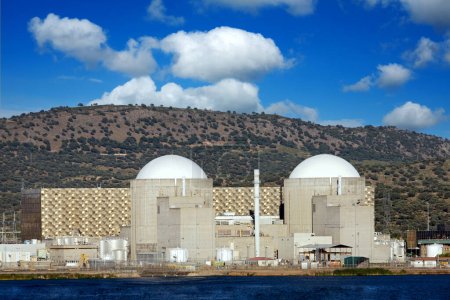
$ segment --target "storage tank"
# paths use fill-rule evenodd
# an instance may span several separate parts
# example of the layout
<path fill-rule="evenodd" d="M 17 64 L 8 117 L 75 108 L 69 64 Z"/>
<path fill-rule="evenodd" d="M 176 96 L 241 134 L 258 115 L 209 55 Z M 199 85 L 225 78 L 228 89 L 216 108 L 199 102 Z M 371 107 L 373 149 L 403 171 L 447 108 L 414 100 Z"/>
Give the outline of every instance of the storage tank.
<path fill-rule="evenodd" d="M 187 262 L 188 258 L 188 253 L 187 249 L 183 248 L 169 248 L 167 253 L 168 257 L 167 258 L 169 262 L 176 262 L 178 263 Z"/>
<path fill-rule="evenodd" d="M 229 262 L 233 260 L 233 250 L 229 248 L 218 248 L 217 250 L 216 248 L 216 253 L 217 261 L 224 262 Z"/>
<path fill-rule="evenodd" d="M 127 254 L 126 250 L 122 249 L 117 249 L 112 251 L 113 255 L 113 259 L 116 261 L 127 261 Z"/>
<path fill-rule="evenodd" d="M 431 244 L 426 246 L 427 257 L 436 257 L 437 255 L 441 255 L 443 251 L 443 245 L 441 244 Z"/>
<path fill-rule="evenodd" d="M 119 250 L 125 250 L 127 247 L 127 241 L 123 239 L 110 239 L 109 241 L 108 239 L 109 245 L 109 247 L 110 251 Z"/>
<path fill-rule="evenodd" d="M 107 241 L 105 240 L 100 240 L 99 247 L 99 257 L 104 260 L 105 260 L 107 255 Z"/>

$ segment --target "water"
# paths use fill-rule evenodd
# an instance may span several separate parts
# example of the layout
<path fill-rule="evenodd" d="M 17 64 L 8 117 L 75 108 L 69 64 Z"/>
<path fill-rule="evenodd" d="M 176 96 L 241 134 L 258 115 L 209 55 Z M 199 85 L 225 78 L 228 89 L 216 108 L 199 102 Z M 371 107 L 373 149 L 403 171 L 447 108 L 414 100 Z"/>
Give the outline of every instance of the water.
<path fill-rule="evenodd" d="M 357 277 L 182 277 L 160 278 L 126 279 L 57 280 L 4 281 L 0 281 L 0 299 L 131 299 L 267 299 L 375 299 L 379 300 L 396 299 L 450 299 L 450 275 L 418 276 L 379 276 Z"/>

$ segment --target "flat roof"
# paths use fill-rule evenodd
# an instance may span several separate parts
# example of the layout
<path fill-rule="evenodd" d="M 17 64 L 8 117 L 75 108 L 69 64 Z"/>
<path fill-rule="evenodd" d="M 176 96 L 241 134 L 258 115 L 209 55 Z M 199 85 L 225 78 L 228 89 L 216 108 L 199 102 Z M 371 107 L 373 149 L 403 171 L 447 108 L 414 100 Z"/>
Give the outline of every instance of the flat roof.
<path fill-rule="evenodd" d="M 418 244 L 450 244 L 450 239 L 420 239 L 419 241 L 418 239 Z"/>
<path fill-rule="evenodd" d="M 312 248 L 317 249 L 317 248 L 321 249 L 330 248 L 352 248 L 352 247 L 347 245 L 341 244 L 307 244 L 309 245 L 299 246 L 297 247 L 300 248 Z"/>

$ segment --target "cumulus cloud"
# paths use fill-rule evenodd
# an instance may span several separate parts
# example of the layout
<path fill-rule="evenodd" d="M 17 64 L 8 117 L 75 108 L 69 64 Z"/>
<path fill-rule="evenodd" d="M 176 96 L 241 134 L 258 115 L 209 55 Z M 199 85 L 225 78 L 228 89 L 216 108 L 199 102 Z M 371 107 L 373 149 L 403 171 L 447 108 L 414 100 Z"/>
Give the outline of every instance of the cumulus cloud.
<path fill-rule="evenodd" d="M 419 130 L 434 126 L 445 118 L 443 109 L 432 111 L 427 107 L 413 102 L 409 101 L 399 107 L 396 107 L 395 109 L 384 116 L 383 121 L 384 124 L 394 126 L 405 129 L 415 130 Z"/>
<path fill-rule="evenodd" d="M 362 92 L 370 90 L 374 85 L 384 89 L 392 89 L 397 88 L 401 86 L 407 82 L 412 79 L 412 72 L 408 69 L 399 64 L 393 63 L 392 64 L 382 65 L 378 65 L 378 74 L 369 75 L 364 77 L 354 84 L 346 85 L 342 87 L 343 92 Z"/>
<path fill-rule="evenodd" d="M 163 3 L 162 0 L 152 0 L 152 1 L 147 8 L 147 12 L 149 19 L 156 21 L 157 21 L 173 26 L 182 25 L 185 21 L 183 17 L 179 17 L 168 15 L 167 16 L 166 9 L 166 8 Z"/>
<path fill-rule="evenodd" d="M 308 121 L 316 122 L 318 118 L 318 113 L 316 109 L 305 106 L 300 105 L 288 100 L 278 102 L 274 103 L 265 109 L 265 112 L 272 114 L 277 114 L 289 117 L 298 118 Z"/>
<path fill-rule="evenodd" d="M 391 4 L 396 4 L 400 3 L 402 7 L 408 14 L 413 22 L 423 24 L 431 25 L 441 29 L 450 30 L 450 1 L 446 0 L 360 0 L 367 8 L 372 8 L 378 5 L 385 7 Z"/>
<path fill-rule="evenodd" d="M 314 13 L 315 7 L 318 0 L 201 0 L 204 5 L 209 6 L 216 6 L 227 7 L 239 11 L 256 12 L 263 8 L 276 7 L 281 7 L 285 9 L 291 14 L 295 16 L 303 16 L 308 15 Z"/>
<path fill-rule="evenodd" d="M 379 65 L 377 68 L 379 73 L 378 76 L 377 83 L 379 87 L 384 88 L 390 89 L 399 87 L 404 84 L 412 78 L 412 72 L 408 69 L 398 64 L 392 63 L 385 65 Z"/>
<path fill-rule="evenodd" d="M 189 106 L 203 109 L 220 110 L 218 111 L 234 110 L 240 112 L 259 112 L 263 110 L 258 94 L 259 90 L 255 85 L 233 79 L 224 79 L 212 85 L 194 88 L 184 88 L 175 83 L 167 83 L 158 90 L 153 80 L 147 76 L 142 77 L 134 78 L 122 85 L 115 88 L 110 92 L 104 93 L 101 98 L 93 100 L 88 104 L 114 104 L 118 105 L 131 104 L 162 105 L 166 106 L 183 107 Z"/>
<path fill-rule="evenodd" d="M 186 32 L 182 31 L 172 34 L 161 40 L 161 49 L 166 52 L 175 54 L 171 69 L 174 75 L 183 78 L 192 78 L 212 82 L 226 78 L 235 78 L 241 80 L 249 80 L 259 76 L 273 69 L 287 67 L 290 63 L 285 61 L 280 51 L 272 39 L 266 38 L 259 34 L 249 32 L 239 29 L 227 27 L 219 27 L 207 32 Z"/>
<path fill-rule="evenodd" d="M 344 92 L 361 92 L 370 90 L 370 89 L 373 85 L 373 76 L 369 75 L 364 77 L 357 82 L 353 84 L 344 86 L 343 89 Z"/>
<path fill-rule="evenodd" d="M 122 51 L 115 51 L 106 44 L 107 38 L 102 28 L 86 19 L 68 18 L 67 17 L 61 18 L 57 15 L 51 13 L 43 20 L 37 17 L 32 18 L 29 23 L 28 28 L 40 47 L 50 46 L 53 50 L 57 50 L 86 64 L 96 64 L 101 63 L 108 69 L 128 74 L 133 76 L 147 74 L 156 68 L 156 64 L 150 51 L 150 44 L 148 40 L 142 39 L 138 42 L 134 40 L 130 40 L 126 49 Z"/>
<path fill-rule="evenodd" d="M 414 67 L 417 68 L 423 67 L 432 62 L 436 60 L 439 52 L 439 48 L 440 48 L 438 43 L 434 42 L 428 38 L 422 37 L 418 42 L 416 47 L 413 51 L 409 51 L 405 53 L 405 57 L 409 60 L 413 62 Z"/>
<path fill-rule="evenodd" d="M 28 28 L 33 35 L 40 47 L 44 47 L 47 43 L 54 49 L 85 62 L 95 62 L 99 60 L 102 54 L 102 50 L 105 46 L 106 41 L 106 37 L 101 27 L 85 19 L 75 19 L 63 18 L 51 13 L 43 20 L 37 17 L 32 18 L 29 23 Z"/>
<path fill-rule="evenodd" d="M 155 69 L 157 64 L 152 55 L 151 54 L 151 49 L 157 47 L 158 41 L 152 38 L 144 37 L 138 40 L 130 39 L 127 43 L 127 48 L 122 51 L 115 51 L 110 49 L 106 49 L 103 56 L 103 64 L 110 70 L 119 72 L 135 76 L 144 75 Z"/>
<path fill-rule="evenodd" d="M 158 105 L 178 107 L 183 108 L 188 106 L 203 109 L 208 109 L 220 111 L 227 111 L 229 110 L 248 113 L 253 112 L 263 112 L 282 115 L 287 117 L 300 118 L 309 121 L 316 122 L 318 118 L 318 113 L 316 109 L 300 105 L 288 100 L 286 100 L 274 103 L 265 108 L 262 105 L 258 95 L 259 91 L 258 87 L 250 83 L 239 81 L 235 79 L 224 79 L 214 84 L 193 88 L 184 88 L 175 83 L 168 83 L 162 86 L 159 90 L 152 79 L 148 76 L 142 76 L 130 80 L 124 84 L 116 87 L 112 91 L 104 93 L 99 99 L 95 99 L 89 102 L 90 105 L 95 104 L 102 105 L 111 104 L 120 105 L 135 104 Z"/>
<path fill-rule="evenodd" d="M 400 0 L 400 1 L 404 8 L 409 14 L 414 22 L 424 24 L 428 24 L 436 27 L 450 30 L 450 1 L 446 0 Z"/>
<path fill-rule="evenodd" d="M 325 126 L 330 125 L 340 125 L 346 127 L 351 127 L 351 128 L 364 126 L 364 121 L 361 119 L 340 119 L 338 120 L 327 120 L 319 121 L 320 124 Z"/>
<path fill-rule="evenodd" d="M 102 28 L 86 19 L 62 18 L 54 14 L 49 14 L 44 20 L 36 17 L 29 21 L 29 30 L 41 48 L 48 46 L 53 50 L 58 51 L 89 65 L 100 64 L 110 70 L 136 77 L 150 74 L 157 68 L 157 64 L 152 55 L 152 49 L 158 48 L 165 52 L 173 55 L 173 61 L 170 69 L 175 76 L 214 82 L 227 78 L 234 78 L 244 81 L 254 79 L 276 68 L 288 68 L 293 62 L 285 59 L 272 39 L 266 38 L 260 34 L 229 27 L 218 27 L 207 32 L 188 32 L 180 31 L 170 35 L 159 41 L 150 37 L 143 37 L 129 40 L 125 49 L 120 51 L 115 50 L 108 46 L 106 36 Z"/>

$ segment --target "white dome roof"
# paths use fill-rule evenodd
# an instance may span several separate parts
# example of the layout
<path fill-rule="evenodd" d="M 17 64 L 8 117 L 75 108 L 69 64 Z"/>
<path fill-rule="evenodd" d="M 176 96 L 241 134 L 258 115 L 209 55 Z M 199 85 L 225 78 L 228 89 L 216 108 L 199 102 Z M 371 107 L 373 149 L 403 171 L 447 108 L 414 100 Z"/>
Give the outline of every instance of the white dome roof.
<path fill-rule="evenodd" d="M 165 155 L 152 160 L 143 167 L 137 175 L 136 179 L 173 179 L 177 178 L 196 179 L 206 179 L 207 177 L 205 173 L 200 166 L 199 166 L 194 162 L 184 157 L 176 155 Z"/>
<path fill-rule="evenodd" d="M 301 162 L 292 172 L 288 178 L 308 178 L 351 177 L 361 177 L 357 171 L 350 163 L 343 159 L 337 156 L 328 154 L 321 154 L 309 158 Z"/>

